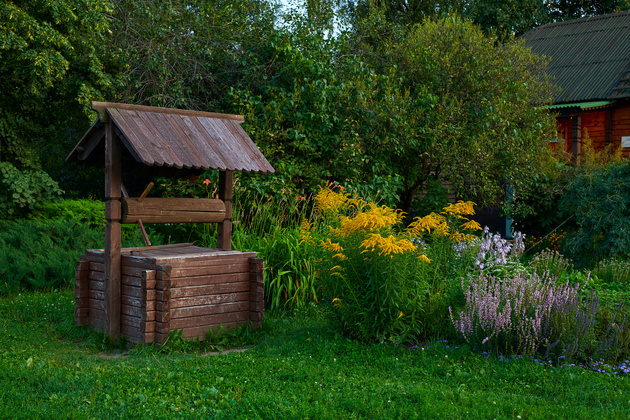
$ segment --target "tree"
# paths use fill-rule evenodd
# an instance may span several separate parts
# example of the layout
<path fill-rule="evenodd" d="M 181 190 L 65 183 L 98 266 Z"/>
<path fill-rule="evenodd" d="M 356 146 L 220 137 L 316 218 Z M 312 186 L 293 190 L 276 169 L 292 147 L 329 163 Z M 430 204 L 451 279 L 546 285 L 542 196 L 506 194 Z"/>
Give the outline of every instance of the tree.
<path fill-rule="evenodd" d="M 266 2 L 257 0 L 201 0 L 197 1 L 171 0 L 158 2 L 149 0 L 114 0 L 112 48 L 120 50 L 126 66 L 124 71 L 125 89 L 119 92 L 119 99 L 128 103 L 201 110 L 222 111 L 226 106 L 225 98 L 230 87 L 240 83 L 257 83 L 268 64 L 266 58 L 257 53 L 259 41 L 274 32 L 275 9 Z"/>
<path fill-rule="evenodd" d="M 87 107 L 91 99 L 98 99 L 109 94 L 116 86 L 116 59 L 105 47 L 109 24 L 109 6 L 106 0 L 37 0 L 31 1 L 1 2 L 0 7 L 0 162 L 3 162 L 2 182 L 12 193 L 0 197 L 3 206 L 23 207 L 32 205 L 34 200 L 56 189 L 56 184 L 42 171 L 41 158 L 56 159 L 48 165 L 44 161 L 44 169 L 59 165 L 78 133 L 82 133 L 89 122 Z M 32 179 L 41 179 L 33 186 Z"/>
<path fill-rule="evenodd" d="M 255 90 L 239 90 L 233 100 L 247 116 L 249 132 L 292 184 L 309 190 L 328 178 L 352 186 L 373 184 L 376 192 L 396 201 L 395 205 L 409 211 L 414 196 L 432 182 L 448 180 L 459 195 L 486 204 L 504 201 L 506 188 L 519 195 L 525 195 L 538 166 L 547 154 L 547 138 L 555 128 L 554 118 L 546 111 L 534 105 L 550 101 L 552 89 L 544 74 L 544 62 L 514 41 L 499 47 L 472 24 L 455 17 L 429 20 L 406 31 L 377 35 L 382 41 L 365 46 L 365 37 L 327 40 L 294 32 L 282 42 L 273 39 L 273 54 L 277 71 L 270 75 L 269 82 Z"/>
<path fill-rule="evenodd" d="M 630 9 L 630 0 L 599 0 L 591 1 L 557 0 L 546 1 L 542 0 L 512 0 L 508 1 L 496 0 L 474 0 L 464 9 L 464 15 L 480 26 L 486 34 L 494 33 L 501 39 L 506 39 L 511 36 L 519 36 L 538 26 L 550 23 L 579 18 L 600 15 Z"/>

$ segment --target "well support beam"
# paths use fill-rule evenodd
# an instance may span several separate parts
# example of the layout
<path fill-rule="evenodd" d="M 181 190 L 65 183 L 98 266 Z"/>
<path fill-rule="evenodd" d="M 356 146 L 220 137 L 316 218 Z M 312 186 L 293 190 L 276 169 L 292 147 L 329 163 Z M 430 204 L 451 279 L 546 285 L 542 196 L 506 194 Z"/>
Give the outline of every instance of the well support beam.
<path fill-rule="evenodd" d="M 233 171 L 220 171 L 219 178 L 219 198 L 225 203 L 225 213 L 224 220 L 218 224 L 217 231 L 217 248 L 225 250 L 231 250 L 232 220 L 233 179 Z"/>
<path fill-rule="evenodd" d="M 106 321 L 104 333 L 115 340 L 119 339 L 121 326 L 121 226 L 120 222 L 121 216 L 121 157 L 121 147 L 120 140 L 114 136 L 113 123 L 110 119 L 105 125 L 105 191 L 106 207 L 105 246 L 104 250 L 105 256 L 105 317 Z"/>

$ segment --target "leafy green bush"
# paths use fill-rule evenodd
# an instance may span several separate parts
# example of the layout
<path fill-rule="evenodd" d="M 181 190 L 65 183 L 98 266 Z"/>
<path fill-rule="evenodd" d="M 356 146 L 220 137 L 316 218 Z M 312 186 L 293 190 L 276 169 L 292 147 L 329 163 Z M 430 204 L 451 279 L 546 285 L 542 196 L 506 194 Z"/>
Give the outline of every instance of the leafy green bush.
<path fill-rule="evenodd" d="M 38 204 L 52 200 L 62 194 L 56 182 L 47 174 L 43 171 L 30 169 L 18 170 L 15 166 L 8 162 L 0 162 L 0 219 L 10 219 L 25 215 Z"/>
<path fill-rule="evenodd" d="M 587 172 L 570 182 L 560 202 L 560 207 L 566 216 L 573 214 L 577 227 L 568 230 L 564 245 L 564 252 L 580 266 L 592 265 L 596 260 L 612 257 L 626 257 L 630 256 L 630 194 L 630 163 L 626 162 L 608 164 Z"/>

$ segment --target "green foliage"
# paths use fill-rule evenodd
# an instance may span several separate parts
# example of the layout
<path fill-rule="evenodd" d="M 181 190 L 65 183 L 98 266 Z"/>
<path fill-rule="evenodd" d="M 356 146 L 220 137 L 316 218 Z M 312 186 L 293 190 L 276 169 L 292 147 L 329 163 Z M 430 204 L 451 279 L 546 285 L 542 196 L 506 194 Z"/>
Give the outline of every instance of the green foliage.
<path fill-rule="evenodd" d="M 13 293 L 28 290 L 45 290 L 70 286 L 73 277 L 75 265 L 81 253 L 90 248 L 102 248 L 103 240 L 103 231 L 92 228 L 76 220 L 57 219 L 46 221 L 38 220 L 0 221 L 0 280 L 0 294 Z"/>
<path fill-rule="evenodd" d="M 561 254 L 553 250 L 546 249 L 536 254 L 530 261 L 529 266 L 531 270 L 541 276 L 548 272 L 557 277 L 563 277 L 566 273 L 570 273 L 573 269 L 573 264 Z"/>
<path fill-rule="evenodd" d="M 87 249 L 102 249 L 104 245 L 104 203 L 92 200 L 60 200 L 39 205 L 33 213 L 31 219 L 19 219 L 11 221 L 0 221 L 0 295 L 30 290 L 47 290 L 69 286 L 73 282 L 75 265 L 82 253 Z M 122 225 L 122 246 L 143 246 L 144 242 L 137 225 Z M 163 236 L 153 231 L 152 226 L 147 226 L 147 232 L 152 243 L 157 244 L 163 243 Z"/>
<path fill-rule="evenodd" d="M 8 162 L 0 162 L 0 205 L 0 219 L 9 219 L 24 216 L 38 204 L 44 202 L 51 200 L 62 194 L 57 183 L 44 172 L 40 170 L 27 169 L 20 171 L 12 164 Z"/>
<path fill-rule="evenodd" d="M 128 0 L 117 0 L 113 11 L 111 48 L 120 52 L 122 60 L 127 64 L 122 74 L 125 86 L 119 94 L 123 102 L 178 108 L 205 110 L 219 112 L 226 109 L 224 99 L 228 88 L 238 83 L 259 82 L 258 74 L 268 62 L 257 53 L 257 43 L 273 31 L 274 10 L 269 2 L 252 0 L 225 1 L 201 0 L 190 2 L 175 0 L 156 2 Z"/>
<path fill-rule="evenodd" d="M 106 41 L 110 27 L 110 2 L 103 0 L 62 0 L 48 1 L 38 0 L 27 2 L 3 2 L 0 6 L 0 89 L 0 161 L 12 162 L 18 169 L 39 169 L 40 155 L 46 160 L 45 170 L 58 166 L 76 137 L 86 129 L 88 121 L 86 115 L 90 100 L 110 95 L 118 85 L 116 51 L 107 48 Z"/>
<path fill-rule="evenodd" d="M 630 223 L 630 214 L 627 209 L 630 208 L 630 165 L 626 162 L 609 164 L 595 169 L 573 179 L 569 184 L 560 202 L 560 208 L 566 217 L 574 215 L 576 227 L 567 231 L 564 246 L 565 253 L 579 265 L 587 265 L 600 259 L 615 257 L 627 257 L 630 246 L 630 232 L 627 227 Z"/>

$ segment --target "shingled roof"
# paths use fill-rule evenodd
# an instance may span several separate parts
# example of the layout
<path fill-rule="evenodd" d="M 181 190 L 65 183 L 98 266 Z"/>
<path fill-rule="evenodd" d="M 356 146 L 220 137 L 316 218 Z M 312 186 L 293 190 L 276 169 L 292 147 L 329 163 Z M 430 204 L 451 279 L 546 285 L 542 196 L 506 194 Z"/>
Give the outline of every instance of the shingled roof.
<path fill-rule="evenodd" d="M 523 35 L 526 46 L 531 47 L 533 53 L 546 56 L 551 59 L 547 72 L 561 89 L 554 102 L 559 104 L 592 101 L 613 100 L 630 97 L 630 11 L 573 20 L 541 26 Z"/>
<path fill-rule="evenodd" d="M 273 173 L 274 169 L 265 158 L 240 125 L 244 120 L 243 116 L 111 103 L 93 102 L 91 107 L 100 113 L 100 117 L 78 143 L 66 159 L 68 162 L 79 161 L 95 164 L 102 164 L 104 156 L 104 121 L 113 120 L 115 134 L 119 137 L 128 153 L 137 163 L 151 167 L 155 166 L 197 172 L 209 169 L 266 173 Z"/>

